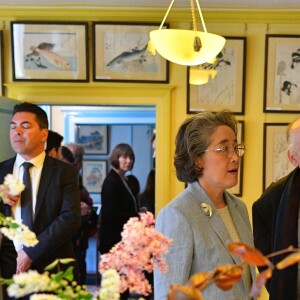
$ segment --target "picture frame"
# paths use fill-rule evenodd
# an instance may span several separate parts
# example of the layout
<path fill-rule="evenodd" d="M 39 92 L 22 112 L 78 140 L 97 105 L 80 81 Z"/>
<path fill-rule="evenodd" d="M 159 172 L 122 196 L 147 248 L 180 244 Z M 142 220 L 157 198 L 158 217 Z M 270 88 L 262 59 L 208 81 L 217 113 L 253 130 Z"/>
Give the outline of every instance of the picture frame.
<path fill-rule="evenodd" d="M 11 23 L 12 65 L 13 81 L 26 81 L 79 82 L 89 82 L 88 35 L 88 23 L 81 22 L 75 23 L 49 22 L 29 22 L 17 21 Z"/>
<path fill-rule="evenodd" d="M 217 75 L 209 80 L 206 84 L 198 85 L 190 84 L 190 67 L 188 67 L 187 74 L 187 114 L 202 112 L 200 111 L 210 111 L 215 112 L 224 109 L 228 109 L 237 115 L 243 115 L 245 107 L 245 85 L 246 63 L 246 37 L 226 37 L 226 43 L 222 51 L 217 56 L 215 62 L 211 64 L 207 63 L 203 64 L 200 68 L 204 70 L 217 70 Z"/>
<path fill-rule="evenodd" d="M 240 163 L 238 177 L 238 181 L 237 185 L 227 190 L 230 192 L 235 195 L 239 197 L 242 197 L 243 191 L 243 171 L 244 161 L 244 157 L 243 155 L 240 159 Z M 237 120 L 238 131 L 238 135 L 237 140 L 238 138 L 238 143 L 244 144 L 244 141 L 245 123 L 243 120 L 239 120 L 238 122 Z"/>
<path fill-rule="evenodd" d="M 82 171 L 82 175 L 83 185 L 87 190 L 90 193 L 101 193 L 102 186 L 103 182 L 106 177 L 107 173 L 107 161 L 105 160 L 84 160 L 83 162 Z"/>
<path fill-rule="evenodd" d="M 147 51 L 147 47 L 149 40 L 149 35 L 150 31 L 158 29 L 160 24 L 122 23 L 92 22 L 93 36 L 93 81 L 126 82 L 134 82 L 169 83 L 169 62 L 158 54 L 154 56 Z M 169 27 L 166 24 L 164 28 Z"/>
<path fill-rule="evenodd" d="M 273 182 L 275 182 L 289 173 L 295 168 L 290 162 L 287 155 L 288 144 L 287 139 L 287 131 L 289 123 L 264 123 L 264 131 L 263 136 L 264 140 L 263 147 L 263 191 Z"/>
<path fill-rule="evenodd" d="M 263 112 L 283 113 L 294 113 L 300 111 L 300 63 L 300 52 L 299 47 L 300 39 L 300 35 L 283 35 L 267 34 L 265 38 L 265 67 L 264 90 L 264 101 Z"/>
<path fill-rule="evenodd" d="M 0 96 L 3 96 L 4 94 L 4 87 L 3 83 L 4 79 L 3 80 L 4 75 L 3 54 L 4 50 L 3 52 L 4 47 L 3 40 L 3 30 L 0 30 Z"/>
<path fill-rule="evenodd" d="M 76 124 L 76 143 L 81 144 L 84 148 L 85 154 L 97 154 L 99 155 L 108 154 L 108 125 L 90 124 Z"/>
<path fill-rule="evenodd" d="M 101 214 L 100 213 L 101 208 L 101 204 L 96 203 L 98 204 L 93 204 L 93 208 L 97 215 Z"/>

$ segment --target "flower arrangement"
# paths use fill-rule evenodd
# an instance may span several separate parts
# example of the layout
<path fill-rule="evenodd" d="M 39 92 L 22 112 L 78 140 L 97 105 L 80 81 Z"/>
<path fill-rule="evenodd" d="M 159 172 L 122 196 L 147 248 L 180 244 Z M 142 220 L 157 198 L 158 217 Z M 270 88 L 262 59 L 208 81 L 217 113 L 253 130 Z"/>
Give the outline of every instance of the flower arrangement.
<path fill-rule="evenodd" d="M 12 279 L 2 279 L 2 283 L 9 285 L 7 291 L 9 296 L 17 298 L 32 294 L 30 298 L 32 300 L 53 300 L 57 299 L 76 300 L 89 300 L 93 298 L 92 294 L 86 291 L 86 287 L 78 285 L 76 281 L 73 281 L 73 267 L 69 267 L 66 271 L 60 271 L 55 274 L 49 274 L 48 271 L 62 264 L 68 264 L 75 259 L 57 259 L 45 269 L 45 272 L 41 274 L 34 270 L 14 275 Z"/>
<path fill-rule="evenodd" d="M 30 231 L 28 227 L 20 222 L 16 221 L 10 217 L 6 217 L 0 212 L 0 232 L 4 235 L 11 240 L 19 241 L 19 242 L 28 247 L 32 247 L 36 245 L 38 241 L 34 232 Z M 5 176 L 3 184 L 0 185 L 0 198 L 4 203 L 8 200 L 7 195 L 9 194 L 13 196 L 19 195 L 24 189 L 25 187 L 23 183 L 15 181 L 12 174 L 9 174 Z"/>
<path fill-rule="evenodd" d="M 163 256 L 167 251 L 172 242 L 161 234 L 155 231 L 154 226 L 155 222 L 153 214 L 149 213 L 140 213 L 140 217 L 131 218 L 124 226 L 122 234 L 122 240 L 111 249 L 110 253 L 102 255 L 99 269 L 102 274 L 101 286 L 96 296 L 86 291 L 86 286 L 79 286 L 73 279 L 73 267 L 69 267 L 65 272 L 59 272 L 56 274 L 49 274 L 49 270 L 60 264 L 64 264 L 69 263 L 73 259 L 60 259 L 55 261 L 45 269 L 45 273 L 40 274 L 32 269 L 25 273 L 15 274 L 12 279 L 0 279 L 0 284 L 8 284 L 8 296 L 18 298 L 27 295 L 31 295 L 30 300 L 55 300 L 59 299 L 74 300 L 118 300 L 120 297 L 120 293 L 128 289 L 137 293 L 146 295 L 151 292 L 151 287 L 144 275 L 143 271 L 150 272 L 156 267 L 162 272 L 167 270 L 167 266 Z M 15 222 L 9 218 L 5 218 L 6 222 Z M 11 239 L 17 239 L 16 235 L 11 235 Z"/>
<path fill-rule="evenodd" d="M 217 287 L 225 291 L 231 289 L 233 285 L 241 280 L 245 265 L 247 264 L 259 267 L 266 267 L 266 269 L 257 276 L 252 285 L 250 293 L 250 297 L 256 298 L 256 297 L 260 296 L 261 290 L 269 278 L 271 278 L 274 269 L 282 270 L 300 261 L 300 250 L 292 247 L 264 256 L 260 251 L 244 243 L 232 243 L 228 245 L 229 253 L 241 258 L 242 262 L 241 264 L 218 266 L 211 272 L 202 272 L 194 274 L 186 285 L 175 285 L 171 287 L 168 297 L 169 300 L 180 300 L 184 299 L 197 300 L 202 300 L 204 299 L 201 293 L 206 287 L 212 284 L 216 284 Z M 291 253 L 275 265 L 268 258 L 291 252 Z"/>
<path fill-rule="evenodd" d="M 105 270 L 112 269 L 116 270 L 120 276 L 120 292 L 128 291 L 147 296 L 151 293 L 152 289 L 148 281 L 144 275 L 144 271 L 151 273 L 154 268 L 158 268 L 161 272 L 167 271 L 167 265 L 164 256 L 168 251 L 168 247 L 172 244 L 171 240 L 167 238 L 162 234 L 155 231 L 155 222 L 153 214 L 149 212 L 144 213 L 140 213 L 140 217 L 133 217 L 125 224 L 122 234 L 122 240 L 113 247 L 110 252 L 101 256 L 101 260 L 99 266 L 100 273 L 103 273 Z"/>

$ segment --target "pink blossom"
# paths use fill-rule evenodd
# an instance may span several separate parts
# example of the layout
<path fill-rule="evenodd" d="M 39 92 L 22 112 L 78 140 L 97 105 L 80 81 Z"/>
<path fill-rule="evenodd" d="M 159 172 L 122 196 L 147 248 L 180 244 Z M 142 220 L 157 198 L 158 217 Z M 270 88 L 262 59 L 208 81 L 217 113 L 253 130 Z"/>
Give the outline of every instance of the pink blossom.
<path fill-rule="evenodd" d="M 122 234 L 122 240 L 113 247 L 110 252 L 101 256 L 99 267 L 100 274 L 106 270 L 111 269 L 117 270 L 121 279 L 120 293 L 128 289 L 132 292 L 145 295 L 149 295 L 153 289 L 144 275 L 144 271 L 151 273 L 156 267 L 162 272 L 167 272 L 167 264 L 164 256 L 168 251 L 168 247 L 172 245 L 172 241 L 160 233 L 155 231 L 155 220 L 153 214 L 149 212 L 144 213 L 140 213 L 140 218 L 136 217 L 130 218 L 124 226 Z"/>

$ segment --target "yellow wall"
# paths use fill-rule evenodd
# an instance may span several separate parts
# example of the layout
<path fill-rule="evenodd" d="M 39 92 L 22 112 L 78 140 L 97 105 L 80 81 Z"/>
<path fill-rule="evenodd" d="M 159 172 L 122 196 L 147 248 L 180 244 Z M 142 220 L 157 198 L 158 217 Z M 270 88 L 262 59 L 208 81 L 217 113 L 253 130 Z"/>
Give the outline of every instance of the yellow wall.
<path fill-rule="evenodd" d="M 143 84 L 107 83 L 93 82 L 76 84 L 70 83 L 20 83 L 12 82 L 11 67 L 11 50 L 10 43 L 9 22 L 14 20 L 81 21 L 93 22 L 91 21 L 157 22 L 161 21 L 165 11 L 153 10 L 145 12 L 137 10 L 83 9 L 51 9 L 0 9 L 0 18 L 4 32 L 4 50 L 6 96 L 22 100 L 26 100 L 38 103 L 72 104 L 76 103 L 93 104 L 123 104 L 127 105 L 144 104 L 156 105 L 157 111 L 157 204 L 158 210 L 182 190 L 185 186 L 176 180 L 173 164 L 174 142 L 176 133 L 179 126 L 186 117 L 186 67 L 170 64 L 170 84 Z M 245 121 L 245 139 L 246 153 L 244 159 L 243 190 L 243 198 L 249 209 L 250 215 L 252 203 L 260 196 L 262 190 L 263 162 L 263 122 L 291 122 L 298 114 L 263 113 L 264 74 L 265 52 L 265 34 L 299 34 L 300 11 L 229 11 L 203 10 L 208 31 L 227 36 L 247 36 L 245 115 L 236 117 Z M 170 13 L 167 22 L 174 28 L 190 28 L 190 11 L 176 11 Z"/>

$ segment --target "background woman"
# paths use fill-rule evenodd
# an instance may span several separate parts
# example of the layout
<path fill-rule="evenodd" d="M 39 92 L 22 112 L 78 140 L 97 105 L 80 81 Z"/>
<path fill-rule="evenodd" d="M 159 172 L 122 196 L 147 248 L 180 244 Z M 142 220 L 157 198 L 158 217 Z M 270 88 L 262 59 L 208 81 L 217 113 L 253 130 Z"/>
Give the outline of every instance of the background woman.
<path fill-rule="evenodd" d="M 185 190 L 159 212 L 156 224 L 156 229 L 174 241 L 167 256 L 167 261 L 169 268 L 167 272 L 162 274 L 155 271 L 154 276 L 154 294 L 156 300 L 165 300 L 171 285 L 179 284 L 184 285 L 193 274 L 199 272 L 211 271 L 219 265 L 233 264 L 241 262 L 235 257 L 231 256 L 227 249 L 227 245 L 232 241 L 236 242 L 241 241 L 248 244 L 253 245 L 252 232 L 246 205 L 238 198 L 225 190 L 237 185 L 240 159 L 244 152 L 244 146 L 239 144 L 237 140 L 237 126 L 233 115 L 227 111 L 222 111 L 217 113 L 205 112 L 198 114 L 187 120 L 181 125 L 176 138 L 176 145 L 174 162 L 178 179 L 189 184 Z M 255 273 L 253 269 L 246 268 L 243 279 L 230 290 L 225 292 L 213 284 L 203 290 L 204 299 L 230 300 L 235 299 L 249 299 L 248 295 L 252 277 Z"/>
<path fill-rule="evenodd" d="M 133 168 L 135 159 L 135 155 L 130 145 L 121 143 L 117 145 L 112 152 L 109 159 L 112 167 L 109 173 L 103 183 L 101 194 L 101 199 L 102 203 L 100 215 L 99 246 L 99 250 L 101 254 L 106 253 L 117 243 L 121 240 L 121 234 L 124 224 L 132 217 L 137 216 L 137 204 L 133 193 L 128 184 L 125 174 Z"/>

